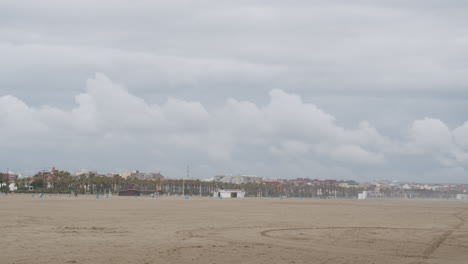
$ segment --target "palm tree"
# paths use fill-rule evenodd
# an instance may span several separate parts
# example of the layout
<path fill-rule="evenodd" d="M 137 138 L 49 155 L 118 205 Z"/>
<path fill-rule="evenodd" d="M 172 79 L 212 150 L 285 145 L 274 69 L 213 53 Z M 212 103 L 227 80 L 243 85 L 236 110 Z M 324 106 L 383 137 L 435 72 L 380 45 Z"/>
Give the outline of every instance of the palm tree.
<path fill-rule="evenodd" d="M 87 186 L 87 178 L 85 174 L 81 174 L 78 179 L 78 188 L 80 192 L 80 193 L 85 194 L 87 191 L 86 184 Z"/>
<path fill-rule="evenodd" d="M 19 189 L 20 183 L 21 180 L 19 179 L 18 175 L 14 175 L 16 176 L 12 177 L 12 179 L 14 183 L 15 184 L 17 189 Z"/>
<path fill-rule="evenodd" d="M 8 190 L 9 188 L 8 184 L 8 179 L 4 174 L 0 173 L 0 192 L 2 192 L 2 191 L 6 193 L 7 194 L 8 194 Z M 3 186 L 3 183 L 7 184 L 5 185 L 7 186 Z"/>
<path fill-rule="evenodd" d="M 5 182 L 5 177 L 3 173 L 0 173 L 0 188 L 2 187 L 4 180 Z"/>

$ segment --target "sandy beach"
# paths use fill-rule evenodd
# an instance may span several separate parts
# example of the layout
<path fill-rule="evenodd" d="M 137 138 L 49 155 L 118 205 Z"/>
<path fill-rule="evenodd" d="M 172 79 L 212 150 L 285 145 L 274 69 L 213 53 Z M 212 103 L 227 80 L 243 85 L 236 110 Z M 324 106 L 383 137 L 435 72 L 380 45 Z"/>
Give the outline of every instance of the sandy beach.
<path fill-rule="evenodd" d="M 163 197 L 152 199 L 148 197 L 116 197 L 97 199 L 93 196 L 80 196 L 76 199 L 63 195 L 47 195 L 43 198 L 10 194 L 0 196 L 0 248 L 1 254 L 0 263 L 237 263 L 453 263 L 465 264 L 468 258 L 468 203 L 456 201 L 414 200 L 334 200 L 250 198 L 242 199 L 214 199 L 194 197 L 188 200 L 180 197 Z"/>

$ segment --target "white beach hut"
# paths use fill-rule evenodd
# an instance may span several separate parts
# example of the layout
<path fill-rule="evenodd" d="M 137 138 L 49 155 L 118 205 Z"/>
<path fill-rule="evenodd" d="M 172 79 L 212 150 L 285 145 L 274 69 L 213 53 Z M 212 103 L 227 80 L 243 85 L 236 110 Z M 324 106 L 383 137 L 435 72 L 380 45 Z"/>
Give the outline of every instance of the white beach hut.
<path fill-rule="evenodd" d="M 245 191 L 238 189 L 227 189 L 225 190 L 219 190 L 214 192 L 214 197 L 223 198 L 244 198 L 245 194 Z"/>

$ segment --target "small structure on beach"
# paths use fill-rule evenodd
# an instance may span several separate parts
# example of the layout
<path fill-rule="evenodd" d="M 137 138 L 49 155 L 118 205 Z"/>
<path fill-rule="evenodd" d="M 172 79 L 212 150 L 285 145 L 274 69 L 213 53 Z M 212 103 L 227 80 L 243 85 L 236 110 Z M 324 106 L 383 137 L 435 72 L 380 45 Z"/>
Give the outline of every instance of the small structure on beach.
<path fill-rule="evenodd" d="M 238 189 L 226 189 L 224 190 L 219 190 L 214 192 L 214 196 L 220 198 L 244 198 L 245 194 L 245 191 Z"/>
<path fill-rule="evenodd" d="M 362 193 L 358 193 L 358 199 L 373 199 L 382 198 L 382 193 L 381 193 L 378 191 L 363 191 Z"/>
<path fill-rule="evenodd" d="M 118 196 L 139 196 L 141 195 L 141 191 L 133 189 L 126 189 L 128 190 L 123 190 L 119 191 Z"/>
<path fill-rule="evenodd" d="M 468 194 L 457 194 L 456 197 L 457 200 L 468 200 Z"/>

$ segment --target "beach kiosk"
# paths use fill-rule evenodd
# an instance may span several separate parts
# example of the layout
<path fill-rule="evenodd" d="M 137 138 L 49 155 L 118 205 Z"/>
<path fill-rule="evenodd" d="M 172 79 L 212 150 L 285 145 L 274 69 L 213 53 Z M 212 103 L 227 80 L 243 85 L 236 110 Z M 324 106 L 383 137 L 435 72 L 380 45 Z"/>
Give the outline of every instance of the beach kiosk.
<path fill-rule="evenodd" d="M 214 197 L 223 198 L 221 199 L 228 198 L 244 198 L 245 195 L 245 191 L 238 189 L 225 189 L 223 190 L 219 190 L 214 192 Z"/>

